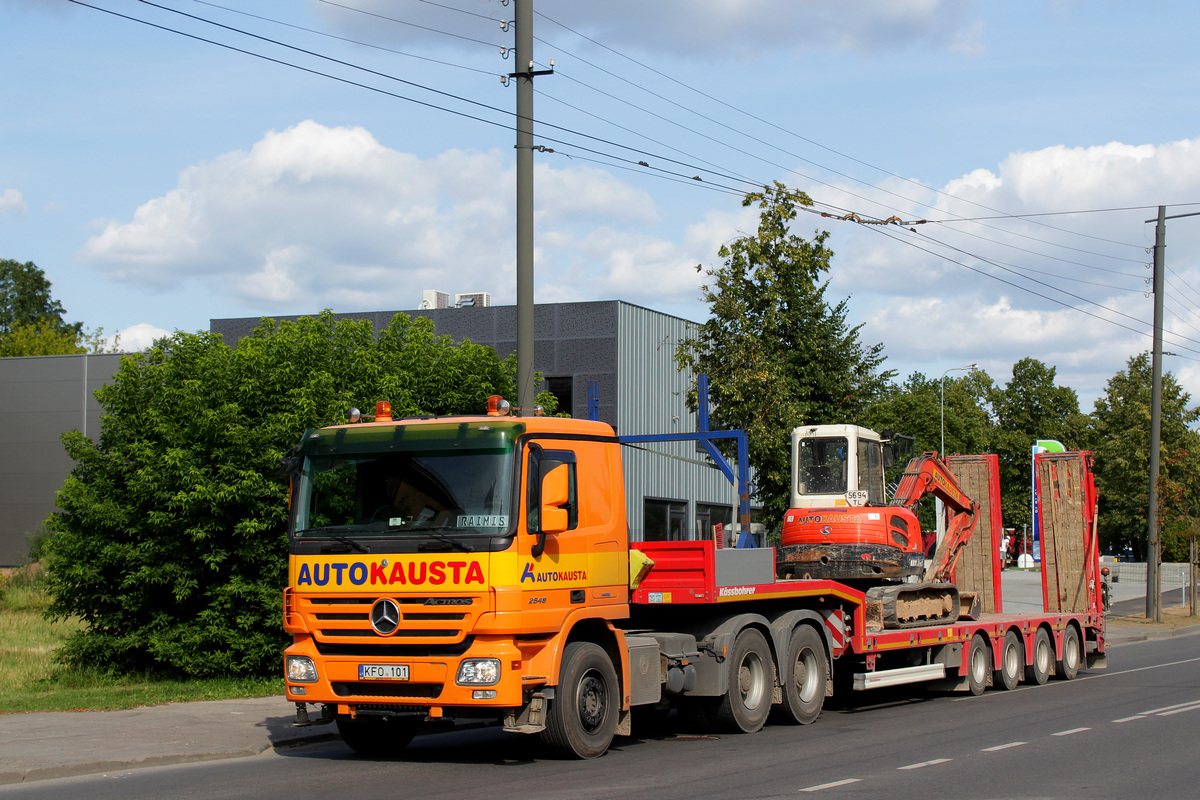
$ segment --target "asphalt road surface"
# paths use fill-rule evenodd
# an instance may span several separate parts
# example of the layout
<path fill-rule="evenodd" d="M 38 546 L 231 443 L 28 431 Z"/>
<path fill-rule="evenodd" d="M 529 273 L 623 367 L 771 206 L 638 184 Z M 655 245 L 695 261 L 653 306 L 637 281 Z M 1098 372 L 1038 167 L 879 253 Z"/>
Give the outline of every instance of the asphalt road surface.
<path fill-rule="evenodd" d="M 1130 644 L 1110 651 L 1109 669 L 1008 692 L 991 690 L 980 697 L 925 693 L 919 689 L 854 695 L 851 706 L 826 709 L 816 724 L 803 727 L 771 726 L 753 735 L 702 735 L 671 718 L 665 731 L 644 738 L 618 739 L 608 755 L 592 761 L 542 760 L 533 738 L 486 729 L 419 737 L 401 757 L 391 761 L 361 758 L 337 741 L 266 752 L 262 756 L 145 769 L 0 787 L 0 798 L 287 798 L 419 798 L 423 800 L 516 800 L 614 798 L 637 800 L 776 798 L 796 796 L 918 798 L 1188 798 L 1197 796 L 1200 774 L 1195 734 L 1200 722 L 1200 635 Z"/>

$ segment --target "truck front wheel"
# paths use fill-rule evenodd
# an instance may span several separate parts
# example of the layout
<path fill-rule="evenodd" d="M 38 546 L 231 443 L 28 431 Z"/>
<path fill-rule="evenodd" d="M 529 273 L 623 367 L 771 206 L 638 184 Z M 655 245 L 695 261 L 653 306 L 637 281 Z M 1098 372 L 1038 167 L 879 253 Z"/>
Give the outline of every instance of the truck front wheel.
<path fill-rule="evenodd" d="M 758 730 L 764 725 L 771 707 L 774 679 L 773 662 L 770 650 L 763 635 L 756 629 L 748 628 L 738 633 L 727 661 L 728 673 L 726 691 L 716 707 L 715 720 L 718 727 L 728 731 L 750 733 Z"/>
<path fill-rule="evenodd" d="M 555 755 L 568 758 L 589 758 L 601 756 L 608 748 L 617 728 L 620 694 L 616 673 L 610 658 L 603 648 L 591 642 L 571 642 L 565 649 L 555 698 L 550 702 L 545 729 L 541 734 L 543 744 Z"/>

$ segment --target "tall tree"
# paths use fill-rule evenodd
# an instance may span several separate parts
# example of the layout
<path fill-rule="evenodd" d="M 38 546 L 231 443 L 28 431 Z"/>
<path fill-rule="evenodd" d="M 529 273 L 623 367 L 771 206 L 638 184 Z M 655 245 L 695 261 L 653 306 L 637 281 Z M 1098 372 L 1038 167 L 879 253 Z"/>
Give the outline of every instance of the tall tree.
<path fill-rule="evenodd" d="M 1123 552 L 1129 547 L 1139 559 L 1144 557 L 1148 527 L 1149 456 L 1152 378 L 1151 362 L 1147 352 L 1128 359 L 1126 367 L 1110 378 L 1090 417 L 1090 446 L 1096 453 L 1095 470 L 1099 509 L 1100 546 L 1109 552 Z M 1179 531 L 1179 523 L 1197 515 L 1197 505 L 1200 501 L 1200 434 L 1190 427 L 1200 420 L 1200 408 L 1188 407 L 1190 397 L 1169 372 L 1162 376 L 1161 454 L 1159 479 L 1160 501 L 1160 522 L 1164 530 Z"/>
<path fill-rule="evenodd" d="M 991 450 L 999 455 L 1002 505 L 1005 525 L 1019 529 L 1031 522 L 1031 490 L 1032 448 L 1038 438 L 1059 440 L 1068 449 L 1080 449 L 1086 446 L 1087 417 L 1079 411 L 1078 398 L 1073 389 L 1055 384 L 1056 369 L 1034 358 L 1024 358 L 1014 364 L 1011 379 L 1002 387 L 994 387 L 989 396 L 995 426 Z"/>
<path fill-rule="evenodd" d="M 82 334 L 82 323 L 67 323 L 63 318 L 65 311 L 60 302 L 51 298 L 51 282 L 45 276 L 43 271 L 32 262 L 21 263 L 10 259 L 2 259 L 0 263 L 0 337 L 7 336 L 19 325 L 37 325 L 49 330 L 70 333 L 77 337 Z"/>
<path fill-rule="evenodd" d="M 810 197 L 778 183 L 746 195 L 742 205 L 760 207 L 758 230 L 719 249 L 722 266 L 706 271 L 709 280 L 702 291 L 712 316 L 700 326 L 695 337 L 681 344 L 676 355 L 678 367 L 709 374 L 715 426 L 744 429 L 748 433 L 750 464 L 755 468 L 756 498 L 763 506 L 763 521 L 771 528 L 782 519 L 790 498 L 790 430 L 803 423 L 857 422 L 869 403 L 881 392 L 893 373 L 879 371 L 884 358 L 881 344 L 866 346 L 859 340 L 860 327 L 847 324 L 847 300 L 831 305 L 826 296 L 828 283 L 821 277 L 829 271 L 833 253 L 825 245 L 829 233 L 817 232 L 811 242 L 789 231 L 800 207 L 813 205 Z"/>

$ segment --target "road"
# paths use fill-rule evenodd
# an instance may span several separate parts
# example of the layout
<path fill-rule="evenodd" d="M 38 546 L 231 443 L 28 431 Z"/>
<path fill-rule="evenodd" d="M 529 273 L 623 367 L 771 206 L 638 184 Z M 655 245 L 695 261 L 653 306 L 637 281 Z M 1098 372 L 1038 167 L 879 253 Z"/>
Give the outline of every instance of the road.
<path fill-rule="evenodd" d="M 374 761 L 356 756 L 337 740 L 257 756 L 0 787 L 0 798 L 256 798 L 405 797 L 425 800 L 587 798 L 674 799 L 795 797 L 803 793 L 829 797 L 964 798 L 1193 797 L 1200 773 L 1195 757 L 1195 732 L 1200 721 L 1200 635 L 1126 645 L 1112 650 L 1109 670 L 1006 692 L 991 690 L 981 697 L 923 694 L 920 690 L 854 696 L 854 706 L 826 710 L 817 724 L 803 728 L 771 726 L 749 737 L 692 734 L 676 723 L 660 736 L 618 742 L 606 757 L 586 762 L 542 761 L 532 739 L 488 729 L 421 737 L 396 761 Z"/>

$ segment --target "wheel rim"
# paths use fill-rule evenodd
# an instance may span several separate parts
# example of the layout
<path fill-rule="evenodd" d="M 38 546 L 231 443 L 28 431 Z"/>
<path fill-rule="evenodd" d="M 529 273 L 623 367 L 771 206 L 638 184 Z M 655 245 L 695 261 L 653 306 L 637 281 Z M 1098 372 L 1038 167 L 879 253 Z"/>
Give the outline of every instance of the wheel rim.
<path fill-rule="evenodd" d="M 1021 664 L 1018 648 L 1015 644 L 1011 644 L 1005 651 L 1005 674 L 1009 676 L 1018 676 Z"/>
<path fill-rule="evenodd" d="M 976 682 L 982 682 L 986 681 L 986 674 L 987 670 L 986 655 L 983 647 L 978 647 L 973 651 L 972 660 L 972 667 L 973 677 Z"/>
<path fill-rule="evenodd" d="M 794 681 L 797 692 L 802 702 L 808 703 L 813 700 L 817 693 L 819 672 L 816 660 L 816 655 L 811 649 L 807 649 L 800 654 L 795 665 L 794 672 Z"/>
<path fill-rule="evenodd" d="M 578 696 L 578 710 L 580 722 L 589 734 L 594 733 L 600 728 L 605 717 L 607 706 L 607 688 L 602 677 L 596 671 L 588 671 L 580 682 Z"/>
<path fill-rule="evenodd" d="M 765 693 L 765 670 L 763 662 L 759 654 L 751 652 L 746 655 L 739 665 L 738 680 L 739 693 L 743 704 L 746 708 L 753 709 L 758 708 L 762 703 Z"/>
<path fill-rule="evenodd" d="M 1037 661 L 1037 666 L 1039 670 L 1044 672 L 1049 670 L 1050 658 L 1050 649 L 1049 642 L 1044 638 L 1038 640 L 1036 657 Z"/>
<path fill-rule="evenodd" d="M 1073 636 L 1068 636 L 1064 646 L 1064 662 L 1068 668 L 1074 668 L 1079 662 L 1079 644 L 1077 638 Z"/>

